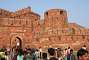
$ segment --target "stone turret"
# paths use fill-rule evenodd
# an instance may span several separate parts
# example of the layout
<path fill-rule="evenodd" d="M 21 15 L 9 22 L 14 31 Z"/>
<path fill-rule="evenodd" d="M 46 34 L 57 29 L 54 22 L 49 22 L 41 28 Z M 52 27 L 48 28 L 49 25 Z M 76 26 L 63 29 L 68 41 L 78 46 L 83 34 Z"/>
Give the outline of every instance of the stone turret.
<path fill-rule="evenodd" d="M 65 10 L 61 9 L 51 9 L 52 10 L 48 10 L 46 13 L 45 11 L 44 18 L 45 18 L 44 21 L 45 19 L 44 24 L 46 29 L 48 29 L 55 28 L 53 29 L 58 28 L 64 28 L 68 26 L 67 13 Z"/>

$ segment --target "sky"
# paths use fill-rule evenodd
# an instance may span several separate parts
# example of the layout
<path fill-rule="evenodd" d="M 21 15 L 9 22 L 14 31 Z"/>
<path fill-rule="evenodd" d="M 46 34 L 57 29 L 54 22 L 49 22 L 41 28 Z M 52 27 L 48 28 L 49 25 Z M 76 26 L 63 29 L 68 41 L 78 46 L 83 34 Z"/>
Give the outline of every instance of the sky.
<path fill-rule="evenodd" d="M 70 22 L 76 23 L 84 27 L 85 27 L 89 28 L 89 0 L 0 0 L 0 8 L 1 8 L 15 12 L 13 11 L 16 11 L 18 9 L 25 8 L 29 6 L 33 9 L 31 10 L 37 13 L 41 16 L 41 20 L 44 16 L 44 12 L 50 9 L 63 9 L 67 10 L 68 20 Z"/>

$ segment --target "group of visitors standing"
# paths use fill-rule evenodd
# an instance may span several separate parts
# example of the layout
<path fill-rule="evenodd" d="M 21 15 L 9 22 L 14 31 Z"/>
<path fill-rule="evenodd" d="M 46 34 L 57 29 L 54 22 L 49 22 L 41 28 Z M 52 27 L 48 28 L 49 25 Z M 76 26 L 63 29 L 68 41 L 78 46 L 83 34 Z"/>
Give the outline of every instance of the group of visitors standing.
<path fill-rule="evenodd" d="M 74 53 L 73 49 L 69 48 L 71 47 L 66 48 L 63 50 L 60 48 L 55 48 L 57 49 L 53 48 L 48 48 L 46 52 L 43 52 L 41 48 L 40 49 L 30 48 L 26 49 L 28 48 L 23 49 L 19 48 L 13 48 L 10 50 L 6 49 L 8 50 L 4 49 L 3 52 L 5 52 L 4 55 L 4 57 L 0 57 L 0 60 L 89 60 L 88 57 L 88 52 L 86 46 L 85 45 L 79 49 L 76 53 L 76 56 Z"/>
<path fill-rule="evenodd" d="M 50 56 L 49 60 L 89 60 L 88 51 L 85 45 L 78 50 L 75 55 L 73 49 L 70 48 L 70 47 L 66 48 L 64 51 L 62 51 L 62 55 L 61 52 L 60 52 L 60 54 L 57 52 L 57 56 L 55 56 L 55 52 L 57 51 L 53 48 L 48 49 L 48 52 Z M 60 51 L 61 51 L 61 50 Z"/>

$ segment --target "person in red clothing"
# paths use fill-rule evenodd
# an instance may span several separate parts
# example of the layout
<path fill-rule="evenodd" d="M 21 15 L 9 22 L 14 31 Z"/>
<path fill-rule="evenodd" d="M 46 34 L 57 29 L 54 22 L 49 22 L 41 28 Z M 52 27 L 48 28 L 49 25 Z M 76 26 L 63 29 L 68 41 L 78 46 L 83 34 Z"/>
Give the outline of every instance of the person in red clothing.
<path fill-rule="evenodd" d="M 14 52 L 14 56 L 13 56 L 12 60 L 17 60 L 18 50 L 19 49 L 16 49 L 12 52 Z"/>

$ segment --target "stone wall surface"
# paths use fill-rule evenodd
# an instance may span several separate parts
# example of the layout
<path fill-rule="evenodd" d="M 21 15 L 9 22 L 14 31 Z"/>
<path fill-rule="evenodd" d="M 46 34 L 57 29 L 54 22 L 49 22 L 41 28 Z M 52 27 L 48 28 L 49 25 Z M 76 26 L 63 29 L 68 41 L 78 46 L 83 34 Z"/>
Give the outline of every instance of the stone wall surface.
<path fill-rule="evenodd" d="M 44 48 L 52 47 L 56 48 L 61 47 L 66 47 L 70 46 L 74 49 L 77 49 L 84 45 L 86 45 L 89 49 L 88 44 L 89 46 L 89 29 L 87 28 L 85 28 L 75 23 L 69 23 L 68 20 L 67 15 L 67 11 L 63 9 L 51 9 L 47 11 L 44 13 L 44 17 L 43 22 L 40 18 L 40 15 L 36 13 L 34 13 L 31 9 L 31 7 L 27 7 L 27 8 L 22 9 L 15 12 L 11 12 L 3 9 L 0 9 L 0 47 L 14 47 L 17 43 L 16 37 L 19 37 L 21 39 L 22 43 L 22 47 L 25 48 L 25 47 L 38 48 L 40 47 L 46 49 Z"/>

